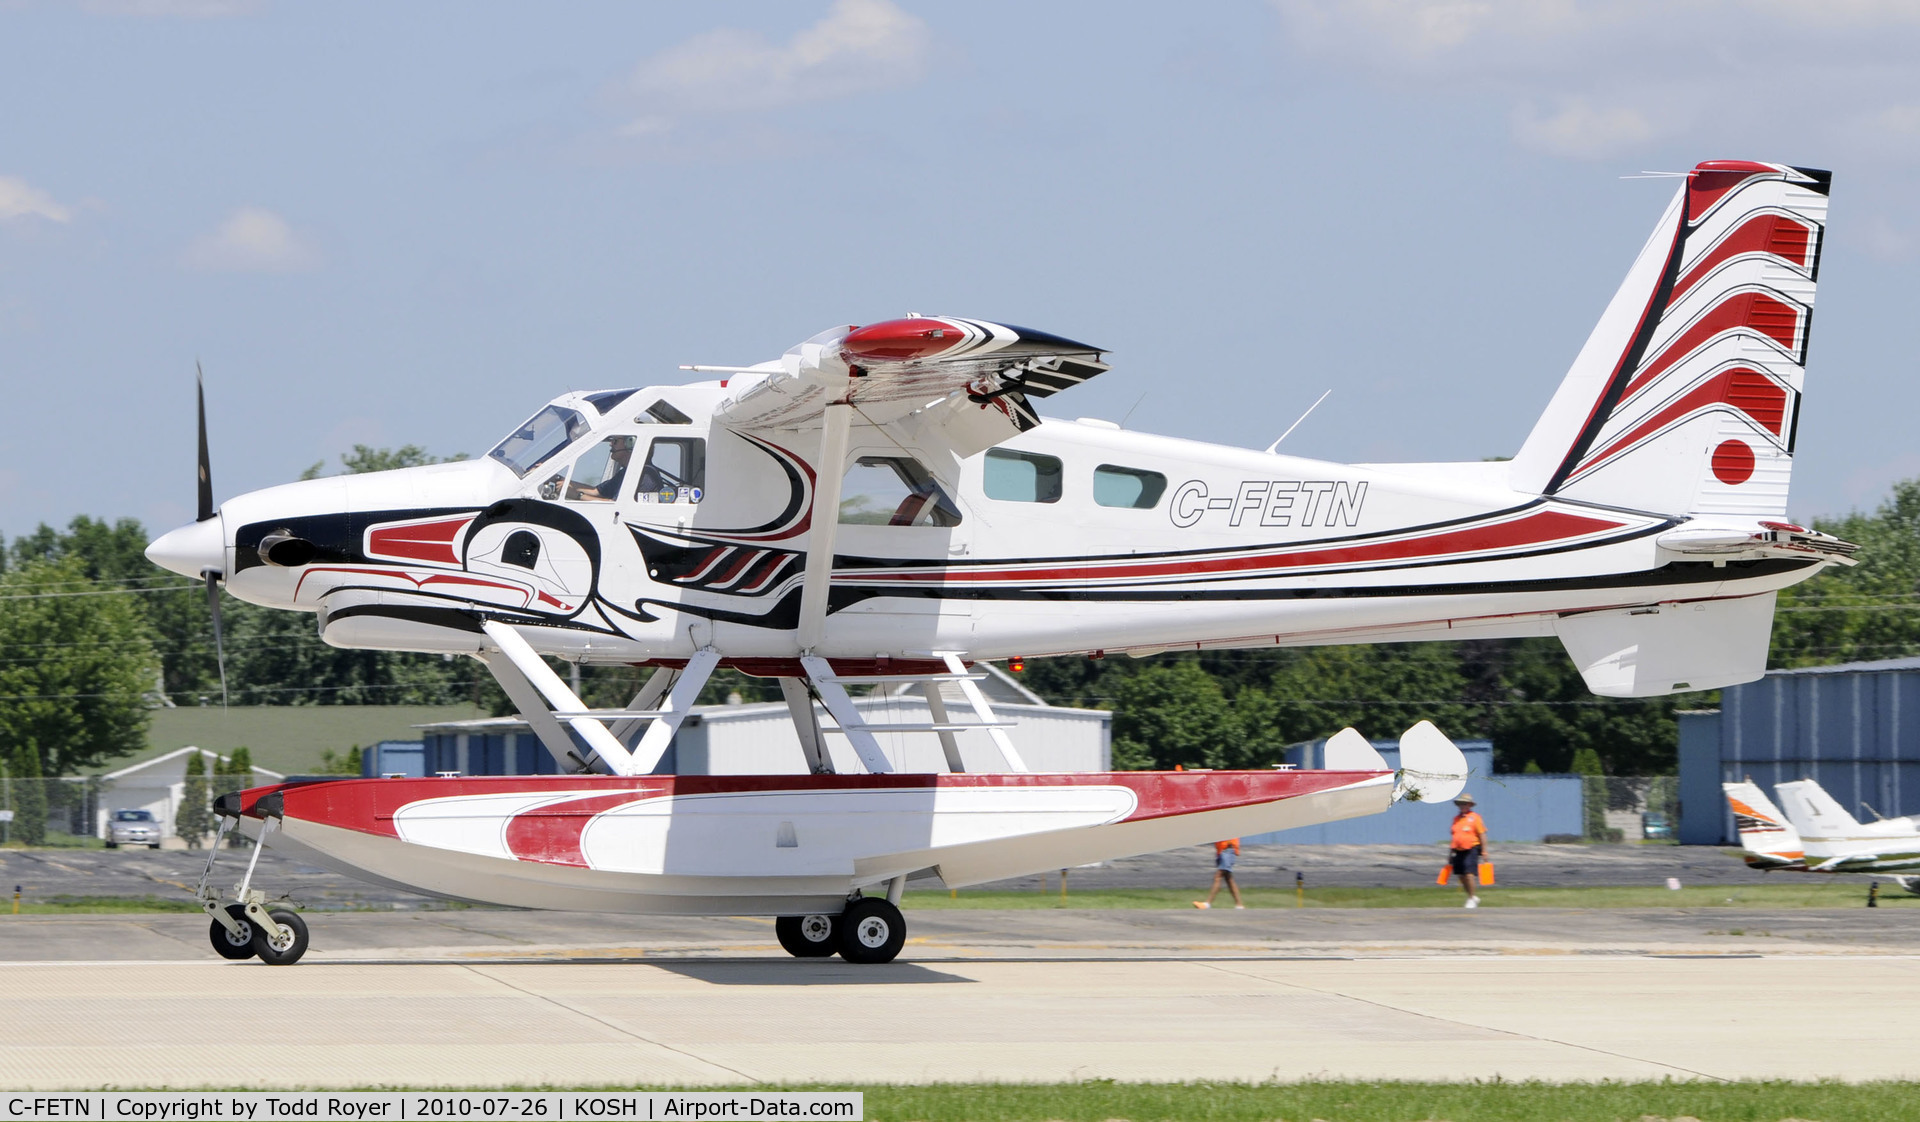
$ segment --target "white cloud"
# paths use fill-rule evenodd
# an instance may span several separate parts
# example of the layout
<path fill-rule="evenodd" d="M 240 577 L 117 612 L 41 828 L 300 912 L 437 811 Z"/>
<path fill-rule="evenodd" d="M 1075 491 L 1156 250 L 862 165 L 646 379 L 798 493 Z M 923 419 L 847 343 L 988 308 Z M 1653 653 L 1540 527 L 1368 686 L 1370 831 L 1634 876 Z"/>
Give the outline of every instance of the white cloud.
<path fill-rule="evenodd" d="M 1516 137 L 1526 146 L 1560 156 L 1591 159 L 1614 155 L 1654 138 L 1656 131 L 1646 115 L 1634 108 L 1596 106 L 1583 96 L 1565 100 L 1558 111 L 1543 115 L 1532 104 L 1524 104 L 1515 110 L 1512 123 Z"/>
<path fill-rule="evenodd" d="M 315 267 L 319 262 L 319 253 L 283 219 L 272 211 L 256 207 L 243 207 L 233 212 L 218 228 L 194 242 L 183 255 L 183 263 L 192 268 L 210 271 L 241 272 L 293 272 Z"/>
<path fill-rule="evenodd" d="M 72 216 L 72 209 L 58 202 L 46 192 L 32 186 L 20 178 L 0 175 L 0 222 L 35 217 L 58 223 L 68 222 Z"/>
<path fill-rule="evenodd" d="M 613 91 L 637 113 L 622 131 L 629 136 L 655 135 L 670 130 L 677 119 L 692 115 L 749 113 L 899 86 L 917 80 L 926 70 L 931 38 L 925 23 L 886 0 L 836 0 L 824 18 L 779 45 L 756 33 L 725 28 L 705 33 L 641 62 Z"/>
<path fill-rule="evenodd" d="M 1792 141 L 1803 152 L 1811 139 L 1827 159 L 1880 152 L 1878 143 L 1891 142 L 1920 155 L 1920 117 L 1909 108 L 1879 109 L 1910 104 L 1920 71 L 1920 3 L 1915 0 L 1446 0 L 1271 0 L 1292 49 L 1305 60 L 1361 76 L 1402 94 L 1457 96 L 1476 110 L 1503 114 L 1518 145 L 1570 158 L 1612 157 L 1681 139 L 1711 144 L 1720 151 Z"/>

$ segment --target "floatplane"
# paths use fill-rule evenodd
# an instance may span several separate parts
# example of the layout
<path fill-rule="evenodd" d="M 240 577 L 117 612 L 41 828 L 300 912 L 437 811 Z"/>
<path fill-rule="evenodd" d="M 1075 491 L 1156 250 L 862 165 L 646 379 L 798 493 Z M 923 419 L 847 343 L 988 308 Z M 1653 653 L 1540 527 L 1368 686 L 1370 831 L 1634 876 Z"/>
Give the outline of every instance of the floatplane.
<path fill-rule="evenodd" d="M 1596 694 L 1637 698 L 1744 682 L 1763 672 L 1775 592 L 1850 559 L 1851 545 L 1784 520 L 1830 176 L 1786 165 L 1716 160 L 1691 171 L 1517 455 L 1505 462 L 1338 464 L 1125 430 L 1105 420 L 1042 421 L 1035 405 L 1109 369 L 1104 350 L 1057 335 L 958 315 L 919 315 L 824 330 L 772 360 L 740 367 L 691 366 L 688 383 L 570 393 L 549 401 L 478 460 L 292 483 L 213 503 L 201 395 L 198 518 L 151 543 L 152 560 L 251 603 L 315 614 L 321 637 L 334 646 L 465 655 L 484 663 L 551 755 L 555 775 L 299 780 L 224 797 L 221 822 L 304 859 L 428 895 L 524 907 L 642 913 L 770 915 L 788 952 L 884 963 L 905 941 L 900 894 L 916 876 L 956 886 L 1383 811 L 1398 797 L 1449 798 L 1464 777 L 1460 755 L 1430 724 L 1410 731 L 1397 772 L 1355 736 L 1319 770 L 1051 773 L 1032 771 L 977 684 L 979 662 L 1001 658 L 1557 635 Z M 790 774 L 667 774 L 668 746 L 718 667 L 777 680 L 799 739 Z M 250 867 L 231 899 L 200 885 L 220 953 L 288 963 L 307 945 L 298 914 L 268 908 Z M 639 693 L 617 710 L 586 706 L 550 662 L 653 667 Z M 871 723 L 852 700 L 870 686 L 923 690 L 930 721 Z M 945 767 L 907 773 L 880 741 L 905 732 L 937 738 Z"/>

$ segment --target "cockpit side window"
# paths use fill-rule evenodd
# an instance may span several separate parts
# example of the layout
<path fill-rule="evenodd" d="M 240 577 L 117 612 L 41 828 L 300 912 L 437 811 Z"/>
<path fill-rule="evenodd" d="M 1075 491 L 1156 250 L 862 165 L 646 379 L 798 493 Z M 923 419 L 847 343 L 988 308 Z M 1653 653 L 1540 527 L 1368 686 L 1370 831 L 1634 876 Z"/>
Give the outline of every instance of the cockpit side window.
<path fill-rule="evenodd" d="M 909 457 L 862 456 L 849 469 L 843 481 L 839 518 L 841 524 L 935 527 L 959 526 L 962 514 L 923 465 Z"/>
<path fill-rule="evenodd" d="M 490 452 L 489 456 L 508 466 L 518 476 L 523 477 L 589 431 L 590 427 L 585 418 L 576 410 L 548 404 Z"/>
<path fill-rule="evenodd" d="M 653 440 L 636 489 L 635 500 L 644 503 L 699 503 L 704 495 L 704 462 L 705 440 L 700 438 L 660 437 Z"/>
<path fill-rule="evenodd" d="M 566 500 L 576 502 L 612 502 L 618 498 L 636 438 L 628 434 L 606 438 L 580 456 L 574 465 L 571 480 L 566 489 Z"/>

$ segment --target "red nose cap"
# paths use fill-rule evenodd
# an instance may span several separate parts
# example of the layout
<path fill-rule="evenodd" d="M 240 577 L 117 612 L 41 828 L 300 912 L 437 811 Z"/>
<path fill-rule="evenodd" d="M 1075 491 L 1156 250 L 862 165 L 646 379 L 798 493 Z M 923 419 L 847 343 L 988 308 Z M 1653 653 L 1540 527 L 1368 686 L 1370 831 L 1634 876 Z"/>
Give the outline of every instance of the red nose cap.
<path fill-rule="evenodd" d="M 851 332 L 840 342 L 843 352 L 852 357 L 869 361 L 908 361 L 936 356 L 959 344 L 967 333 L 959 326 L 934 318 L 911 318 L 886 321 L 862 327 Z"/>

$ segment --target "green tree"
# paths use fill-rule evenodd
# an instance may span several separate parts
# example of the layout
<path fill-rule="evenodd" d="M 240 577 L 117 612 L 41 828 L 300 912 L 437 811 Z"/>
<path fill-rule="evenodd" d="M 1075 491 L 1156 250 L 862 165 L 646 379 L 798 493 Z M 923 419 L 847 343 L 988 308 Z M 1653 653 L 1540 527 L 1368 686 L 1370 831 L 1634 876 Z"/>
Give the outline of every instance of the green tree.
<path fill-rule="evenodd" d="M 343 474 L 356 474 L 428 465 L 437 463 L 462 461 L 468 458 L 467 453 L 458 453 L 445 458 L 433 456 L 422 446 L 407 444 L 397 449 L 377 448 L 362 444 L 355 444 L 351 452 L 342 454 L 340 460 L 345 470 Z M 318 478 L 323 474 L 324 461 L 318 461 L 300 474 L 302 480 Z"/>
<path fill-rule="evenodd" d="M 1895 483 L 1888 498 L 1873 513 L 1853 513 L 1837 518 L 1816 520 L 1815 527 L 1861 546 L 1854 567 L 1831 567 L 1817 577 L 1780 592 L 1776 610 L 1770 664 L 1779 668 L 1920 655 L 1920 479 Z"/>
<path fill-rule="evenodd" d="M 190 847 L 197 848 L 214 827 L 209 802 L 209 786 L 206 766 L 203 753 L 195 749 L 186 760 L 182 800 L 175 816 L 176 834 L 187 842 Z"/>
<path fill-rule="evenodd" d="M 1593 748 L 1582 748 L 1573 753 L 1570 770 L 1581 777 L 1583 786 L 1583 833 L 1589 840 L 1601 840 L 1607 836 L 1605 813 L 1607 802 L 1603 766 L 1599 755 Z"/>
<path fill-rule="evenodd" d="M 1275 703 L 1278 735 L 1284 744 L 1327 737 L 1349 725 L 1370 736 L 1394 737 L 1423 718 L 1455 736 L 1468 735 L 1480 724 L 1479 712 L 1464 704 L 1468 684 L 1453 643 L 1336 646 L 1305 649 L 1273 674 L 1269 688 Z"/>
<path fill-rule="evenodd" d="M 1150 668 L 1128 679 L 1120 688 L 1113 729 L 1113 761 L 1117 769 L 1167 769 L 1177 765 L 1192 767 L 1222 767 L 1238 751 L 1244 730 L 1215 679 L 1195 662 L 1179 662 Z"/>
<path fill-rule="evenodd" d="M 29 845 L 44 844 L 46 830 L 48 802 L 40 764 L 40 753 L 31 741 L 16 741 L 10 760 L 10 784 L 14 817 L 9 833 L 12 840 Z"/>
<path fill-rule="evenodd" d="M 30 559 L 0 576 L 0 744 L 32 745 L 39 775 L 70 775 L 143 748 L 148 720 L 147 696 L 156 678 L 157 664 L 147 623 L 131 595 L 75 595 L 99 590 L 76 557 L 57 560 Z"/>
<path fill-rule="evenodd" d="M 323 749 L 318 773 L 330 775 L 361 775 L 363 756 L 361 747 L 356 744 L 343 753 L 337 753 L 331 749 Z"/>

